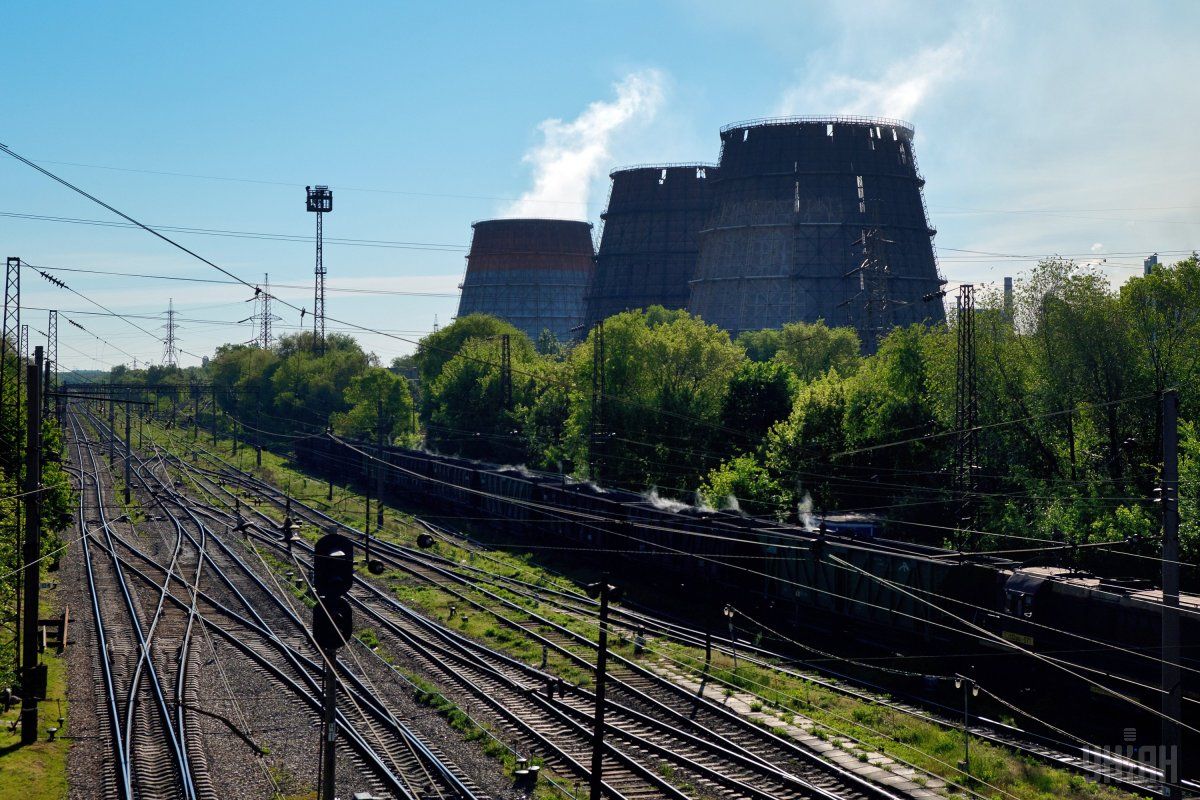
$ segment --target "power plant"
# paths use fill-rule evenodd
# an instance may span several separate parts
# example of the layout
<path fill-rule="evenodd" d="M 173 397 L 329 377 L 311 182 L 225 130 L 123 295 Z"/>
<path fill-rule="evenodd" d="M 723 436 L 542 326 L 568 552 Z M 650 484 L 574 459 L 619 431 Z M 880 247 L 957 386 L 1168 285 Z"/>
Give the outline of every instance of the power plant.
<path fill-rule="evenodd" d="M 938 271 L 920 175 L 912 147 L 914 129 L 907 122 L 881 118 L 838 116 L 777 118 L 736 123 L 722 128 L 719 164 L 667 164 L 615 169 L 598 253 L 593 260 L 589 223 L 563 220 L 503 219 L 476 223 L 458 315 L 481 311 L 506 319 L 535 338 L 546 328 L 562 341 L 577 337 L 585 327 L 619 312 L 657 304 L 686 310 L 734 334 L 802 321 L 856 328 L 868 353 L 892 327 L 945 321 L 943 304 L 930 300 L 944 283 Z"/>
<path fill-rule="evenodd" d="M 473 223 L 472 239 L 458 312 L 459 317 L 474 313 L 490 314 L 506 320 L 535 340 L 547 329 L 562 342 L 571 339 L 584 322 L 584 302 L 594 268 L 594 253 L 590 222 L 548 219 L 496 219 Z"/>
<path fill-rule="evenodd" d="M 652 165 L 619 169 L 611 173 L 612 184 L 607 209 L 601 216 L 604 223 L 596 261 L 595 275 L 588 295 L 586 318 L 589 324 L 627 310 L 659 305 L 672 309 L 686 308 L 697 257 L 699 232 L 707 219 L 712 205 L 711 187 L 717 170 L 715 165 L 697 163 Z"/>

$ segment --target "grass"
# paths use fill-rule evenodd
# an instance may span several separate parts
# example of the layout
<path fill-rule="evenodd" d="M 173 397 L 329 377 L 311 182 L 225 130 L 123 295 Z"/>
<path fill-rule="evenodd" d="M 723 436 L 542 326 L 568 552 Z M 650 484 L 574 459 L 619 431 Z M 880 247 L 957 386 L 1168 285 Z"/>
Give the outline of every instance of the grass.
<path fill-rule="evenodd" d="M 67 758 L 70 742 L 69 729 L 61 730 L 53 742 L 49 742 L 49 728 L 58 727 L 59 705 L 55 700 L 61 701 L 61 716 L 67 716 L 66 682 L 66 660 L 55 652 L 48 650 L 41 656 L 48 669 L 47 693 L 50 699 L 40 704 L 38 742 L 28 746 L 21 746 L 21 732 L 19 724 L 14 732 L 9 732 L 9 723 L 19 718 L 19 704 L 0 716 L 0 800 L 57 800 L 67 797 Z"/>
<path fill-rule="evenodd" d="M 723 685 L 726 698 L 738 692 L 753 694 L 751 710 L 775 714 L 786 721 L 798 713 L 816 723 L 811 734 L 825 741 L 859 740 L 856 758 L 866 760 L 872 751 L 909 763 L 960 788 L 969 782 L 955 767 L 963 755 L 963 737 L 959 730 L 921 720 L 878 704 L 852 698 L 774 669 L 740 662 L 736 668 L 724 654 L 715 653 L 709 679 Z M 464 596 L 490 608 L 486 611 L 469 605 L 460 598 L 396 569 L 382 576 L 398 598 L 461 631 L 531 665 L 541 667 L 542 646 L 512 625 L 533 620 L 528 614 L 512 609 L 499 610 L 483 593 L 465 586 L 456 588 Z M 1133 796 L 976 739 L 971 742 L 972 788 L 1001 800 L 1119 800 Z M 292 496 L 325 511 L 335 518 L 362 528 L 362 496 L 335 485 L 332 503 L 328 499 L 328 484 L 298 471 L 291 462 L 264 449 L 261 468 L 255 466 L 254 450 L 245 447 L 233 458 L 226 439 L 221 455 L 264 480 L 288 488 Z M 503 575 L 569 591 L 577 589 L 534 563 L 531 557 L 497 550 L 481 556 L 440 541 L 431 549 L 434 553 Z M 490 587 L 491 593 L 593 640 L 598 636 L 593 624 L 503 589 Z M 704 650 L 661 640 L 652 642 L 649 659 L 656 653 L 663 665 L 683 672 L 704 670 Z M 408 515 L 388 507 L 380 537 L 412 546 L 420 530 Z M 591 670 L 552 648 L 545 670 L 584 687 L 592 682 Z M 618 634 L 610 638 L 610 647 L 633 659 L 632 639 Z M 594 657 L 586 647 L 568 648 L 587 661 Z M 279 513 L 263 505 L 262 510 L 281 520 Z M 919 783 L 929 783 L 928 777 L 917 775 Z"/>

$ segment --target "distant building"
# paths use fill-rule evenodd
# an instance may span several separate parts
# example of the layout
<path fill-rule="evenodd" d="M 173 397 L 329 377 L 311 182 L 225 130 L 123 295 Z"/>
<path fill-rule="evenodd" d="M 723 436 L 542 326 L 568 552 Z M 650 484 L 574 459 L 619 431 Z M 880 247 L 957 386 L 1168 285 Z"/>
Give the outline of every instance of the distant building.
<path fill-rule="evenodd" d="M 1144 260 L 1144 275 L 1148 276 L 1151 274 L 1155 267 L 1159 266 L 1158 255 L 1159 254 L 1155 253 L 1145 259 Z"/>

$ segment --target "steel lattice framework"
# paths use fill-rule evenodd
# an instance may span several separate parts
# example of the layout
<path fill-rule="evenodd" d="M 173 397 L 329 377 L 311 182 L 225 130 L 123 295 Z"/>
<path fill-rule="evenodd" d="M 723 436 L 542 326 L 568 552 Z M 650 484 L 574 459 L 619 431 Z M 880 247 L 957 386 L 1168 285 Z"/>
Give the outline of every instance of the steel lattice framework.
<path fill-rule="evenodd" d="M 955 325 L 957 332 L 956 390 L 954 474 L 954 488 L 959 498 L 960 528 L 963 532 L 972 529 L 972 499 L 977 488 L 978 462 L 978 432 L 979 416 L 975 336 L 975 298 L 973 284 L 963 284 L 959 288 L 956 300 L 956 314 Z M 964 537 L 960 532 L 960 547 Z"/>
<path fill-rule="evenodd" d="M 861 235 L 853 244 L 854 249 L 861 249 L 862 262 L 846 276 L 857 278 L 859 291 L 842 304 L 847 307 L 850 320 L 862 337 L 862 347 L 867 352 L 875 352 L 879 341 L 894 325 L 894 308 L 897 302 L 892 298 L 890 278 L 891 269 L 887 258 L 887 245 L 892 244 L 892 240 L 885 238 L 878 227 L 863 228 Z"/>
<path fill-rule="evenodd" d="M 167 367 L 178 367 L 178 351 L 176 338 L 177 330 L 177 324 L 175 320 L 176 313 L 173 308 L 173 298 L 170 298 L 167 312 L 167 321 L 164 327 L 166 334 L 164 341 L 164 362 Z"/>
<path fill-rule="evenodd" d="M 314 349 L 320 354 L 324 354 L 325 344 L 325 282 L 326 270 L 323 263 L 323 214 L 332 211 L 332 191 L 326 186 L 306 187 L 306 210 L 316 214 L 315 254 L 313 322 L 314 326 Z"/>
<path fill-rule="evenodd" d="M 46 352 L 47 380 L 43 392 L 44 404 L 45 408 L 49 409 L 51 392 L 57 392 L 57 374 L 59 367 L 57 354 L 58 348 L 58 310 L 49 310 L 48 316 Z M 136 368 L 136 360 L 133 368 Z"/>
<path fill-rule="evenodd" d="M 928 225 L 920 177 L 912 149 L 912 128 L 894 121 L 859 118 L 803 118 L 762 121 L 731 126 L 723 130 L 720 166 L 713 183 L 713 209 L 700 235 L 696 274 L 691 286 L 689 310 L 733 333 L 821 319 L 832 325 L 856 325 L 866 342 L 874 339 L 884 307 L 893 316 L 889 324 L 944 320 L 940 307 L 919 303 L 920 298 L 941 285 L 932 244 L 933 229 Z M 872 263 L 888 268 L 882 280 L 881 269 L 862 270 L 864 230 L 874 230 L 875 245 L 887 242 L 886 255 L 870 254 Z"/>
<path fill-rule="evenodd" d="M 11 414 L 14 421 L 19 419 L 21 383 L 20 300 L 20 276 L 21 260 L 17 257 L 8 257 L 6 263 L 3 315 L 0 343 L 0 418 Z M 4 437 L 5 452 L 15 455 L 18 451 L 19 439 L 18 430 L 20 425 L 4 425 L 5 429 L 0 435 Z M 1 465 L 10 476 L 17 474 L 20 461 L 18 457 L 16 462 Z"/>

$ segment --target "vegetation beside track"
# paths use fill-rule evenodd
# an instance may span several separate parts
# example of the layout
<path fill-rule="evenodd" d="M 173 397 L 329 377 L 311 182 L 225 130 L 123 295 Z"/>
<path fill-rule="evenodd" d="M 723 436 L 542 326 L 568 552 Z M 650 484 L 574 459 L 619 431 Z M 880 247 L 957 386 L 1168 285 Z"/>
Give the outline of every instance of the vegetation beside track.
<path fill-rule="evenodd" d="M 38 742 L 22 747 L 20 725 L 14 725 L 19 718 L 20 702 L 0 714 L 0 800 L 62 800 L 68 796 L 67 777 L 67 759 L 73 733 L 58 722 L 58 717 L 67 718 L 66 657 L 48 649 L 42 655 L 42 663 L 46 664 L 48 674 L 47 689 L 48 699 L 40 704 Z M 44 616 L 52 616 L 54 609 L 43 595 Z M 53 741 L 49 741 L 51 728 L 58 728 Z"/>

